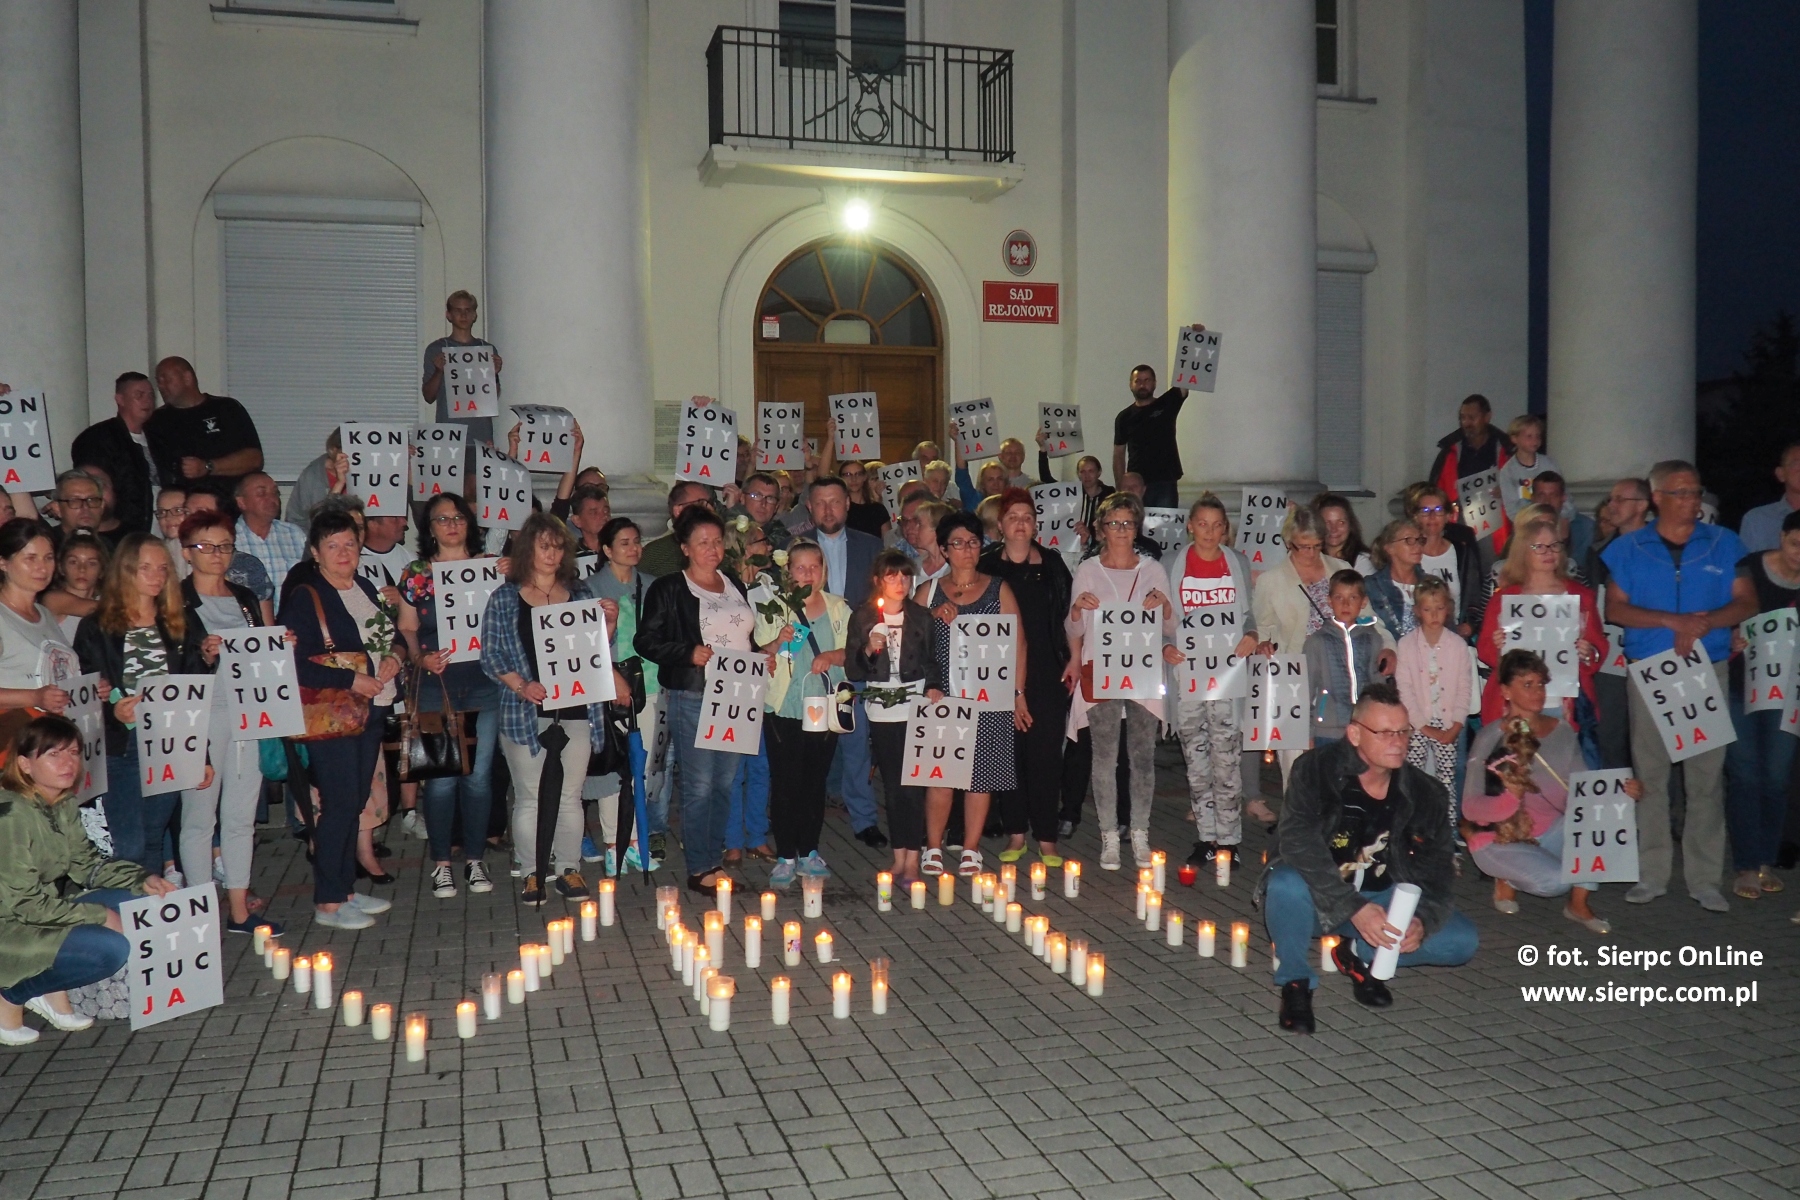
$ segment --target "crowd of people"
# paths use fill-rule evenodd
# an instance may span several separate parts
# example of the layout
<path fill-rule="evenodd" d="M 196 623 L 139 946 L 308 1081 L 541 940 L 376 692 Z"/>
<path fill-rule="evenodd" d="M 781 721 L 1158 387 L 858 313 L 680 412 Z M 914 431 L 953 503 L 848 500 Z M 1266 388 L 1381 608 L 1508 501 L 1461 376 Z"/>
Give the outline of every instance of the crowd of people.
<path fill-rule="evenodd" d="M 337 430 L 282 500 L 249 413 L 234 399 L 203 393 L 190 363 L 175 357 L 116 381 L 117 416 L 84 430 L 50 496 L 5 495 L 0 559 L 0 1043 L 33 1041 L 23 1006 L 60 1028 L 82 1027 L 67 992 L 110 975 L 124 962 L 116 905 L 211 876 L 225 889 L 229 933 L 280 925 L 251 887 L 256 828 L 273 798 L 311 860 L 314 925 L 358 931 L 387 911 L 384 827 L 393 818 L 427 844 L 434 897 L 493 891 L 489 854 L 508 864 L 524 904 L 586 897 L 588 863 L 605 874 L 661 868 L 677 832 L 687 887 L 706 894 L 758 861 L 773 888 L 830 872 L 821 837 L 828 808 L 841 804 L 855 838 L 891 852 L 895 882 L 988 870 L 984 842 L 1007 864 L 1032 856 L 1053 869 L 1093 800 L 1103 870 L 1150 866 L 1157 741 L 1174 737 L 1184 759 L 1195 866 L 1239 853 L 1247 819 L 1271 830 L 1275 855 L 1258 888 L 1278 960 L 1283 1028 L 1313 1030 L 1307 942 L 1337 932 L 1336 963 L 1365 1005 L 1392 1002 L 1367 961 L 1392 946 L 1404 965 L 1466 963 L 1477 939 L 1450 892 L 1464 860 L 1492 879 L 1494 909 L 1517 914 L 1521 895 L 1564 898 L 1564 916 L 1598 935 L 1612 926 L 1560 869 L 1571 773 L 1633 767 L 1641 875 L 1624 899 L 1646 905 L 1666 893 L 1673 867 L 1670 785 L 1679 776 L 1686 809 L 1680 835 L 1688 894 L 1710 912 L 1777 891 L 1793 748 L 1773 712 L 1743 712 L 1739 622 L 1800 598 L 1800 446 L 1782 455 L 1783 499 L 1744 517 L 1742 537 L 1705 519 L 1699 472 L 1675 460 L 1618 483 L 1592 515 L 1575 511 L 1536 416 L 1494 430 L 1485 398 L 1469 396 L 1429 475 L 1396 498 L 1394 518 L 1367 541 L 1353 502 L 1330 492 L 1288 505 L 1275 558 L 1253 566 L 1234 546 L 1231 512 L 1209 491 L 1192 500 L 1177 540 L 1147 537 L 1145 508 L 1173 508 L 1182 474 L 1175 430 L 1187 394 L 1134 367 L 1110 462 L 1080 456 L 1077 543 L 1054 551 L 1042 543 L 1031 486 L 1055 481 L 1042 435 L 1035 478 L 1017 438 L 979 465 L 925 441 L 913 451 L 921 472 L 889 501 L 876 480 L 883 462 L 837 462 L 829 444 L 797 472 L 753 470 L 747 443 L 733 484 L 675 483 L 664 530 L 613 515 L 605 475 L 577 461 L 517 531 L 483 529 L 465 496 L 446 492 L 400 516 L 367 516 L 353 496 Z M 202 786 L 144 796 L 133 721 L 142 679 L 217 669 L 222 633 L 272 624 L 291 630 L 300 684 L 366 715 L 272 754 L 232 752 L 224 699 L 215 705 Z M 1238 632 L 1232 656 L 1292 655 L 1306 662 L 1311 746 L 1280 751 L 1281 795 L 1262 796 L 1262 755 L 1244 753 L 1245 699 L 1202 699 L 1160 687 L 1126 700 L 1095 692 L 1093 612 L 1121 604 L 1158 613 L 1167 667 L 1183 663 L 1176 632 L 1197 613 Z M 945 696 L 958 617 L 1016 617 L 1014 694 L 979 713 L 967 787 L 910 786 L 903 757 L 912 699 Z M 1601 664 L 1704 646 L 1730 702 L 1737 743 L 1672 764 L 1638 691 Z M 555 707 L 541 683 L 531 610 L 582 598 L 599 601 L 612 644 L 616 701 Z M 746 754 L 697 745 L 708 662 L 720 653 L 762 654 L 769 668 L 760 744 Z M 1510 643 L 1497 600 L 1520 594 L 1579 598 L 1579 695 L 1549 702 L 1550 666 Z M 486 604 L 479 662 L 450 660 L 432 567 L 484 557 L 503 577 Z M 403 781 L 393 757 L 393 718 L 400 706 L 444 716 L 468 747 L 461 773 Z M 104 682 L 105 794 L 77 803 L 82 751 L 65 684 L 84 673 Z M 446 309 L 453 333 L 426 350 L 421 394 L 443 421 L 443 345 L 474 343 L 475 297 L 457 292 Z M 1479 534 L 1459 521 L 1459 484 L 1496 471 L 1504 518 Z M 619 728 L 636 723 L 652 753 L 640 782 L 615 751 Z M 1386 924 L 1387 899 L 1404 882 L 1424 893 L 1409 928 Z M 1531 763 L 1513 762 L 1514 728 L 1536 743 Z M 491 440 L 492 419 L 474 419 L 470 438 Z"/>

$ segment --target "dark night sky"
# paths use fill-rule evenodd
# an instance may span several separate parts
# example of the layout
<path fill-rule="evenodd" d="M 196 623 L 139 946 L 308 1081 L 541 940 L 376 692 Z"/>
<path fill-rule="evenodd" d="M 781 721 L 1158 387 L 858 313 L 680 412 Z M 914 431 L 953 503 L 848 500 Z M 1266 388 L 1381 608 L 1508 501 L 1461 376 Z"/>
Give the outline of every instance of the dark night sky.
<path fill-rule="evenodd" d="M 1752 330 L 1784 308 L 1800 314 L 1800 69 L 1800 5 L 1791 0 L 1701 0 L 1699 11 L 1699 142 L 1697 263 L 1697 378 L 1719 378 L 1739 368 Z M 1531 231 L 1530 398 L 1533 411 L 1543 411 L 1545 391 L 1549 129 L 1554 0 L 1526 0 L 1528 160 Z"/>

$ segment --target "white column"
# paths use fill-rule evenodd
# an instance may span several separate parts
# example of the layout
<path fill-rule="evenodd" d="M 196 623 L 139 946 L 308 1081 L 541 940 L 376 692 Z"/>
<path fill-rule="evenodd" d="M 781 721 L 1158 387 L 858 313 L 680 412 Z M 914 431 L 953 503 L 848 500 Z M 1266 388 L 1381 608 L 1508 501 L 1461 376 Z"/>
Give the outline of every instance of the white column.
<path fill-rule="evenodd" d="M 19 391 L 45 390 L 49 400 L 54 456 L 59 468 L 66 467 L 70 441 L 88 422 L 85 335 L 84 268 L 76 0 L 34 0 L 30 3 L 0 4 L 0 290 L 0 378 Z"/>
<path fill-rule="evenodd" d="M 1551 447 L 1572 481 L 1599 483 L 1644 472 L 1657 459 L 1692 457 L 1695 434 L 1695 235 L 1697 148 L 1697 10 L 1695 0 L 1557 0 L 1554 50 L 1549 271 L 1548 409 Z"/>
<path fill-rule="evenodd" d="M 1171 0 L 1169 8 L 1169 347 L 1158 375 L 1169 370 L 1177 326 L 1198 322 L 1225 333 L 1217 392 L 1191 396 L 1180 420 L 1182 462 L 1189 482 L 1306 482 L 1315 478 L 1314 422 L 1316 247 L 1316 83 L 1315 12 L 1311 0 Z"/>
<path fill-rule="evenodd" d="M 645 182 L 639 139 L 645 16 L 643 0 L 487 0 L 485 21 L 484 91 L 486 112 L 487 232 L 486 296 L 480 298 L 489 336 L 504 358 L 505 397 L 514 402 L 562 405 L 575 413 L 586 435 L 585 459 L 612 474 L 646 473 L 651 467 L 652 400 L 646 330 L 647 226 L 643 199 Z"/>

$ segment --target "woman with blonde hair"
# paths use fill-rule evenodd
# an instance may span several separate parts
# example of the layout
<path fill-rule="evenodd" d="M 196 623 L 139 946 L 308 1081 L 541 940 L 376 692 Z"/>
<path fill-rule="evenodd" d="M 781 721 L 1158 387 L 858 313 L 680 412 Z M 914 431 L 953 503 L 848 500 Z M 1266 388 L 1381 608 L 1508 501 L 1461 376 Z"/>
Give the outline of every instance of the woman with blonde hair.
<path fill-rule="evenodd" d="M 1409 518 L 1402 517 L 1390 522 L 1381 530 L 1370 553 L 1375 570 L 1365 577 L 1370 605 L 1377 618 L 1396 640 L 1403 638 L 1417 626 L 1415 591 L 1421 581 L 1420 566 L 1426 539 L 1418 524 Z"/>

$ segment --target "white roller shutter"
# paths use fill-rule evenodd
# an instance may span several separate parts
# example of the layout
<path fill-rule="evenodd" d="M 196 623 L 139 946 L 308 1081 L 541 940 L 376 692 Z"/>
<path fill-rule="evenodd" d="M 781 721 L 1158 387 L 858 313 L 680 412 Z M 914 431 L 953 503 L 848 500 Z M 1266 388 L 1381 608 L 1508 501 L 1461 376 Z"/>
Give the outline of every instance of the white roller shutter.
<path fill-rule="evenodd" d="M 1320 270 L 1317 274 L 1317 307 L 1315 428 L 1317 467 L 1320 480 L 1332 489 L 1359 489 L 1363 484 L 1362 433 L 1363 429 L 1362 274 L 1354 272 Z"/>
<path fill-rule="evenodd" d="M 345 419 L 415 422 L 420 413 L 419 231 L 415 226 L 285 221 L 227 220 L 224 224 L 224 319 L 227 390 L 245 405 L 257 424 L 269 472 L 287 482 L 322 451 L 329 431 Z"/>

